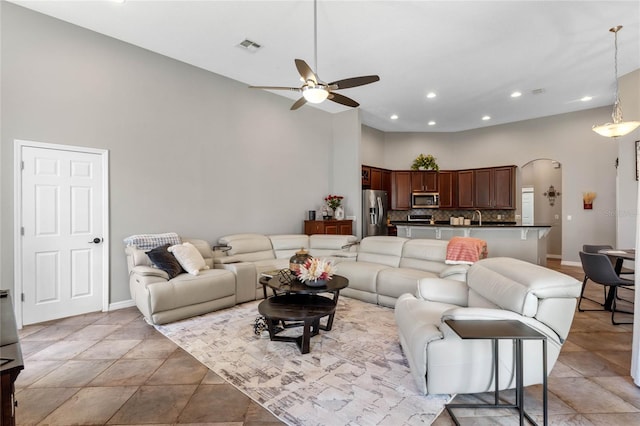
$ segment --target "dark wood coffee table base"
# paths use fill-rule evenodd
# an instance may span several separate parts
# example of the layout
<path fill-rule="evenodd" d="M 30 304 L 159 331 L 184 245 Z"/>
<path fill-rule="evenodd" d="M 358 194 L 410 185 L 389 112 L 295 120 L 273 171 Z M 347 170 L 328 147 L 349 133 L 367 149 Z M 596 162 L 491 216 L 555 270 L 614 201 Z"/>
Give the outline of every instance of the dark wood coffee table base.
<path fill-rule="evenodd" d="M 298 346 L 302 354 L 310 353 L 310 337 L 317 335 L 320 329 L 319 324 L 321 318 L 327 316 L 332 316 L 335 312 L 336 306 L 333 300 L 323 296 L 304 294 L 285 294 L 271 297 L 262 301 L 258 306 L 259 313 L 265 317 L 269 331 L 270 340 L 277 341 L 295 342 Z M 282 321 L 295 321 L 300 323 L 303 328 L 303 334 L 297 337 L 289 336 L 278 336 L 277 334 L 284 329 L 277 325 Z"/>

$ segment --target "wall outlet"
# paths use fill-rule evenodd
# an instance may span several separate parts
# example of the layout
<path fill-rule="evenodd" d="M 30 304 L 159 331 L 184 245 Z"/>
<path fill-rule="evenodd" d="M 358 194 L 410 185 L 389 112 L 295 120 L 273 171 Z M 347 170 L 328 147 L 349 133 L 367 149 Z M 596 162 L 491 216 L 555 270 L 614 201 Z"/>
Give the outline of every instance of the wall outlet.
<path fill-rule="evenodd" d="M 567 221 L 571 221 L 572 220 L 572 216 L 571 215 L 567 215 Z"/>
<path fill-rule="evenodd" d="M 502 215 L 500 214 L 498 214 L 497 217 L 498 220 L 502 219 Z"/>

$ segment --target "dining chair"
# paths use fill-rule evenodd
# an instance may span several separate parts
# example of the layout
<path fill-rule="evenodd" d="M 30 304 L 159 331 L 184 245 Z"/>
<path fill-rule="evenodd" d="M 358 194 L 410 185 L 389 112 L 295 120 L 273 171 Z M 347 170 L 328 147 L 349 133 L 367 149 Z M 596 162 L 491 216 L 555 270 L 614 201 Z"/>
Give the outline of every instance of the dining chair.
<path fill-rule="evenodd" d="M 589 253 L 598 253 L 602 250 L 613 250 L 613 246 L 609 245 L 595 245 L 583 244 L 583 251 Z M 620 264 L 620 270 L 619 275 L 634 275 L 635 271 L 632 269 L 624 268 Z M 622 300 L 626 302 L 633 303 L 633 300 L 629 300 L 621 297 L 617 293 L 615 297 L 619 300 Z M 599 304 L 602 306 L 604 305 L 595 300 L 585 297 L 586 299 Z M 614 260 L 611 256 L 609 258 L 614 265 L 619 260 Z M 583 282 L 583 286 L 588 278 L 585 273 L 585 277 Z M 603 287 L 604 294 L 606 300 L 606 287 Z M 628 290 L 634 291 L 634 288 L 623 287 Z M 630 279 L 634 278 L 627 278 Z"/>
<path fill-rule="evenodd" d="M 616 272 L 612 263 L 607 255 L 598 253 L 589 253 L 582 251 L 579 254 L 586 277 L 593 282 L 609 288 L 609 292 L 613 292 L 611 299 L 611 321 L 613 325 L 624 324 L 631 324 L 624 322 L 615 322 L 615 312 L 632 314 L 634 312 L 618 310 L 616 306 L 617 294 L 618 287 L 633 287 L 634 281 L 620 277 Z M 586 284 L 586 279 L 583 284 L 578 304 L 578 309 L 580 312 L 589 311 L 597 311 L 600 309 L 581 309 L 581 303 L 583 298 Z"/>

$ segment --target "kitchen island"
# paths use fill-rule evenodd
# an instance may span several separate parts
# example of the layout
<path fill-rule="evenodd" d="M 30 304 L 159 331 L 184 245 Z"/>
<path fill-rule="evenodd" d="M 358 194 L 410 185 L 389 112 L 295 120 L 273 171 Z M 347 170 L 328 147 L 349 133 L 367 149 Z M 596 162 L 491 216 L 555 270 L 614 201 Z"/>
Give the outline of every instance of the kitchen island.
<path fill-rule="evenodd" d="M 397 236 L 408 238 L 420 238 L 448 240 L 456 236 L 478 238 L 487 241 L 488 257 L 511 257 L 546 266 L 547 250 L 547 237 L 551 229 L 551 225 L 521 225 L 510 222 L 489 223 L 465 225 L 453 225 L 441 223 L 431 224 L 427 222 L 403 221 L 392 221 L 391 223 L 397 227 Z"/>

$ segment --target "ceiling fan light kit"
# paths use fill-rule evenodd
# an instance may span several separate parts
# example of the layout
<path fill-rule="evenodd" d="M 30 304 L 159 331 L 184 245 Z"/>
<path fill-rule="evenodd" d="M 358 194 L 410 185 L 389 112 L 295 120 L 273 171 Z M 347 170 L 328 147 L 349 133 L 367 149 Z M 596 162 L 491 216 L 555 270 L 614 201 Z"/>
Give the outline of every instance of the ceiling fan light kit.
<path fill-rule="evenodd" d="M 358 107 L 359 103 L 345 96 L 338 93 L 334 93 L 335 90 L 351 88 L 369 84 L 380 80 L 379 76 L 373 75 L 350 78 L 327 83 L 322 82 L 317 75 L 302 58 L 293 60 L 304 84 L 300 87 L 254 86 L 248 86 L 252 88 L 270 90 L 283 90 L 294 91 L 302 93 L 302 97 L 293 104 L 290 109 L 295 110 L 307 103 L 319 104 L 328 99 L 336 103 L 350 107 Z M 315 67 L 317 71 L 317 0 L 314 0 L 314 49 Z"/>
<path fill-rule="evenodd" d="M 622 109 L 620 104 L 618 84 L 617 53 L 618 53 L 617 34 L 623 27 L 621 24 L 608 30 L 614 34 L 614 48 L 615 46 L 614 61 L 615 87 L 615 98 L 612 115 L 613 123 L 608 123 L 600 125 L 593 125 L 592 130 L 605 137 L 616 138 L 620 136 L 625 136 L 640 126 L 640 121 L 631 121 L 623 122 L 623 116 Z"/>

